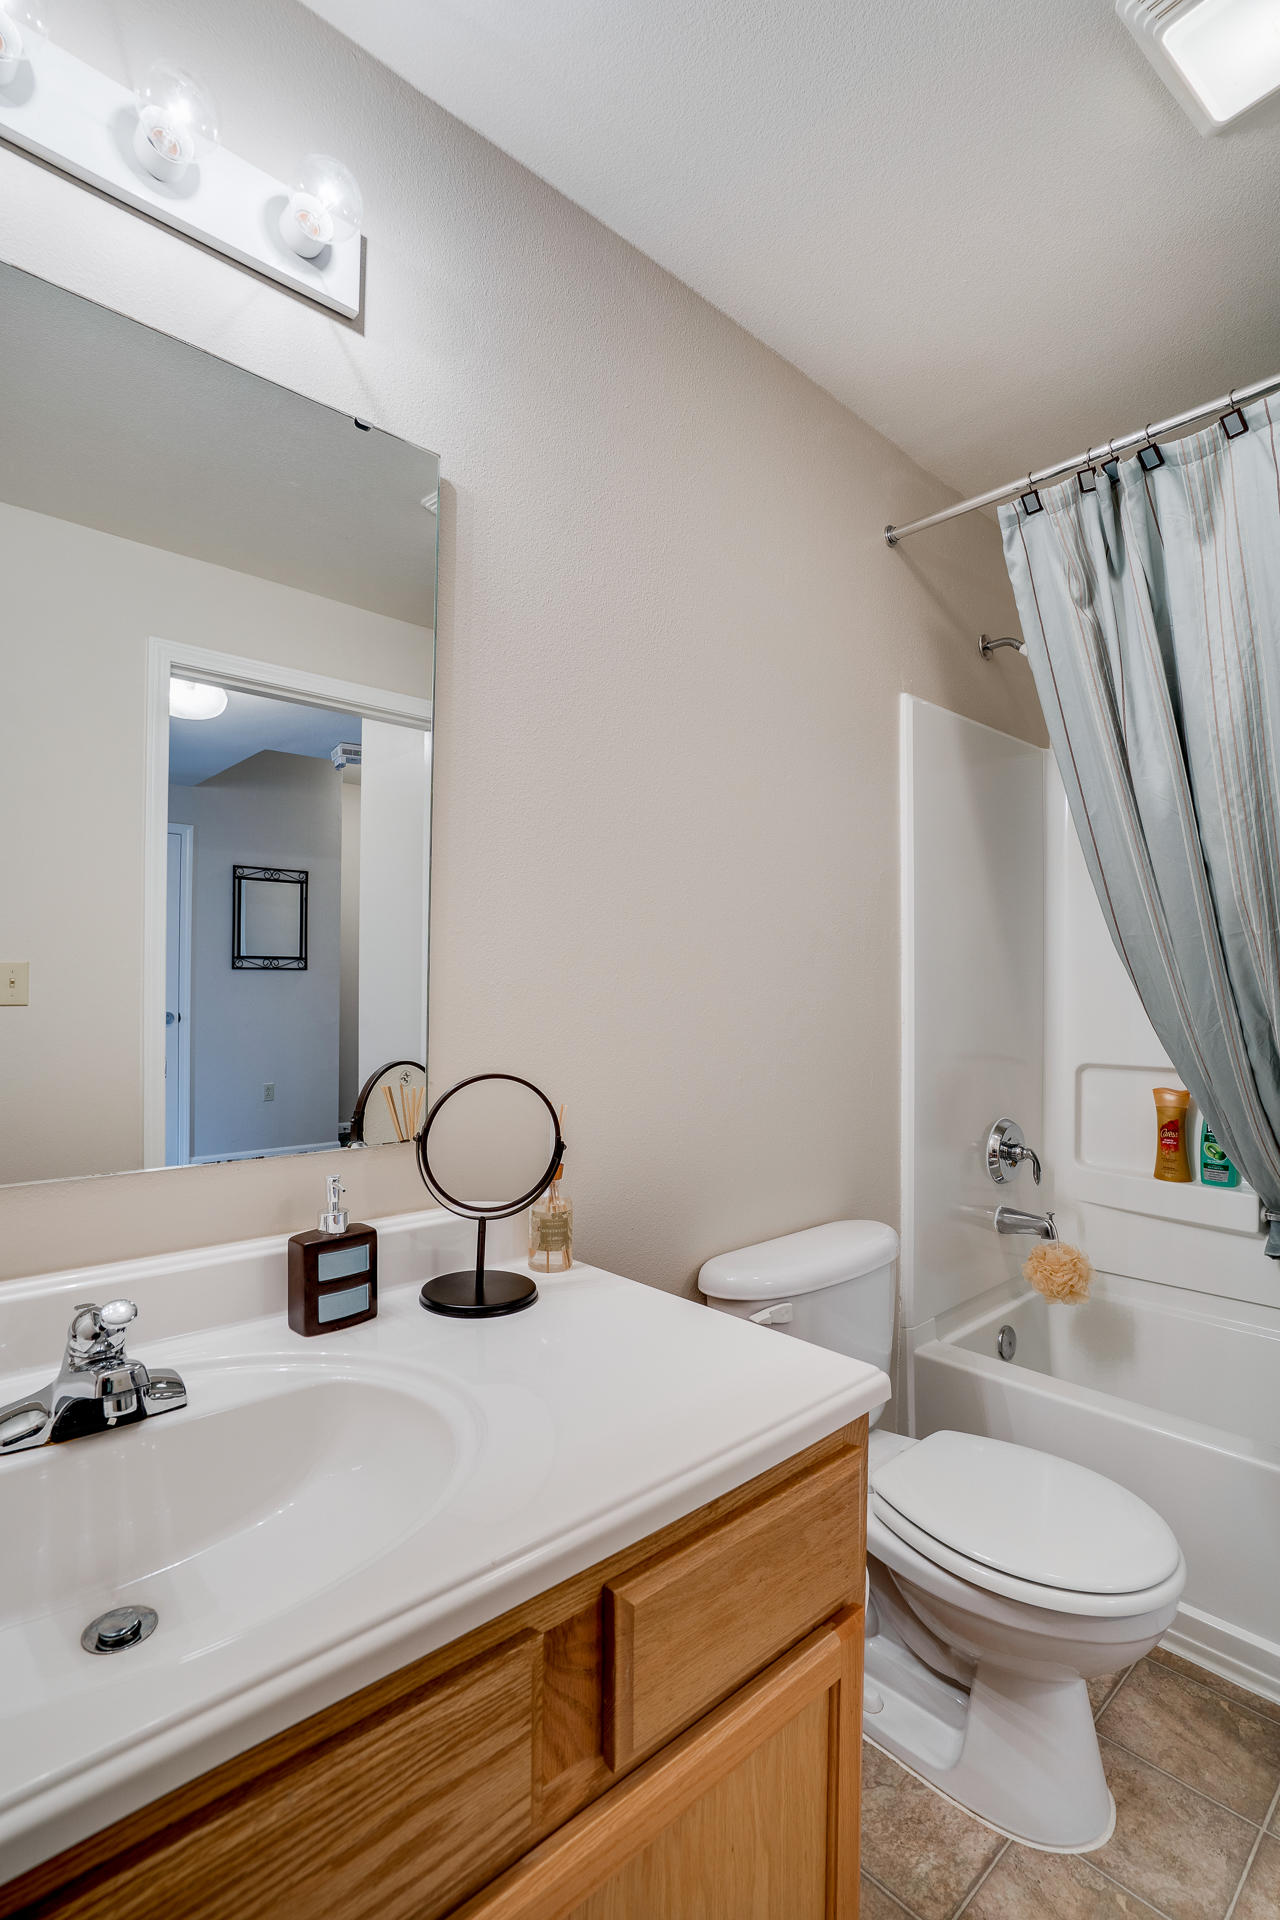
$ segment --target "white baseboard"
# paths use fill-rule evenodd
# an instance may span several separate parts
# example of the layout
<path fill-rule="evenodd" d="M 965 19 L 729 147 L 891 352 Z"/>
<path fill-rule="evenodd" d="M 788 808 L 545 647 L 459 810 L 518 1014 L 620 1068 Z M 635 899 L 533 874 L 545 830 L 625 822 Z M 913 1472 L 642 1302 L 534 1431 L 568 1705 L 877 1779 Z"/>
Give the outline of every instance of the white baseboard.
<path fill-rule="evenodd" d="M 1280 1646 L 1192 1607 L 1180 1604 L 1176 1623 L 1160 1642 L 1164 1647 L 1224 1679 L 1229 1680 L 1265 1698 L 1280 1703 Z"/>

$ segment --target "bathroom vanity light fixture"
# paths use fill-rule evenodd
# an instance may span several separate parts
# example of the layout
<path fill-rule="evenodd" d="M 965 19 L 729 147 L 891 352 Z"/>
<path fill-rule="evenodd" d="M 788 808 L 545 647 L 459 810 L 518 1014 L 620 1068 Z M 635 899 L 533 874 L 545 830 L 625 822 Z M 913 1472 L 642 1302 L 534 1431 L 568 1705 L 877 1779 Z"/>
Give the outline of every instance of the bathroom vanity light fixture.
<path fill-rule="evenodd" d="M 1216 134 L 1280 89 L 1280 11 L 1274 0 L 1172 0 L 1116 0 L 1116 11 L 1155 68 L 1203 135 Z"/>
<path fill-rule="evenodd" d="M 317 256 L 327 247 L 344 245 L 359 232 L 363 213 L 363 198 L 353 174 L 339 161 L 328 155 L 312 154 L 303 161 L 300 176 L 280 218 L 280 233 L 285 244 L 298 256 L 309 259 Z"/>
<path fill-rule="evenodd" d="M 44 5 L 37 0 L 32 4 L 25 4 L 23 0 L 10 0 L 9 4 L 0 6 L 0 87 L 7 86 L 17 79 L 24 65 L 37 59 L 39 48 L 48 36 Z"/>
<path fill-rule="evenodd" d="M 171 677 L 169 684 L 169 713 L 172 718 L 191 720 L 209 720 L 219 717 L 228 707 L 228 695 L 224 689 L 212 684 Z"/>
<path fill-rule="evenodd" d="M 173 60 L 159 61 L 149 69 L 136 93 L 73 56 L 47 35 L 42 0 L 0 0 L 0 139 L 333 311 L 355 319 L 361 307 L 362 254 L 359 236 L 363 208 L 359 188 L 346 165 L 327 156 L 310 156 L 292 188 L 219 144 L 217 111 L 207 86 Z"/>
<path fill-rule="evenodd" d="M 154 179 L 173 185 L 183 177 L 192 163 L 218 143 L 217 111 L 207 89 L 191 73 L 163 61 L 153 64 L 138 92 L 138 117 L 133 139 L 134 154 Z"/>

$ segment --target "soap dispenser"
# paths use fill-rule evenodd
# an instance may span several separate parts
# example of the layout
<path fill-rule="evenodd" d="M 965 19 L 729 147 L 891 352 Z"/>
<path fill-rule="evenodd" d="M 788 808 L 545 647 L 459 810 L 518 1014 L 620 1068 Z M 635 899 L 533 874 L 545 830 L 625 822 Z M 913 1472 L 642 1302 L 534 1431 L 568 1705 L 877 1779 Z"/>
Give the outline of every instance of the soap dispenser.
<path fill-rule="evenodd" d="M 293 1331 L 307 1337 L 345 1329 L 377 1315 L 377 1231 L 364 1224 L 350 1225 L 347 1211 L 339 1204 L 344 1190 L 338 1176 L 332 1175 L 327 1178 L 327 1208 L 319 1215 L 318 1228 L 292 1236 L 288 1243 L 288 1320 Z"/>

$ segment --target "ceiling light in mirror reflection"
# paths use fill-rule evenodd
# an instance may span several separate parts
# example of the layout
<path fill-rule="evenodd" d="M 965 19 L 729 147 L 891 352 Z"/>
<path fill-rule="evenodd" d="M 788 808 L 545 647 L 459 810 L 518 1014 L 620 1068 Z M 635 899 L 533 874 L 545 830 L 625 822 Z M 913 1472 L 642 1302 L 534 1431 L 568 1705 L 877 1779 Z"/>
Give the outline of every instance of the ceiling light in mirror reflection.
<path fill-rule="evenodd" d="M 210 720 L 218 717 L 226 710 L 228 703 L 227 691 L 216 685 L 173 677 L 169 685 L 169 714 L 174 718 L 189 720 Z"/>

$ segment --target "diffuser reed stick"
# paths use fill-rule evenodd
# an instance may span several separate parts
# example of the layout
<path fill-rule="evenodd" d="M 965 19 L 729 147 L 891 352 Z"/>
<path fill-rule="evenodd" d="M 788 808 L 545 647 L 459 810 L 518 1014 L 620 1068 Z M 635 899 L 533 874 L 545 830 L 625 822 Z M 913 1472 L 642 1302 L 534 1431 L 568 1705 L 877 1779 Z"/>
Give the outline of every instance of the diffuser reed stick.
<path fill-rule="evenodd" d="M 563 1163 L 557 1168 L 547 1191 L 530 1211 L 529 1268 L 536 1272 L 566 1271 L 573 1265 L 573 1204 L 563 1190 Z M 562 1105 L 559 1114 L 559 1131 L 563 1140 L 564 1110 Z"/>
<path fill-rule="evenodd" d="M 384 1083 L 383 1090 L 398 1142 L 404 1142 L 407 1136 L 402 1130 L 399 1114 L 392 1088 Z"/>

